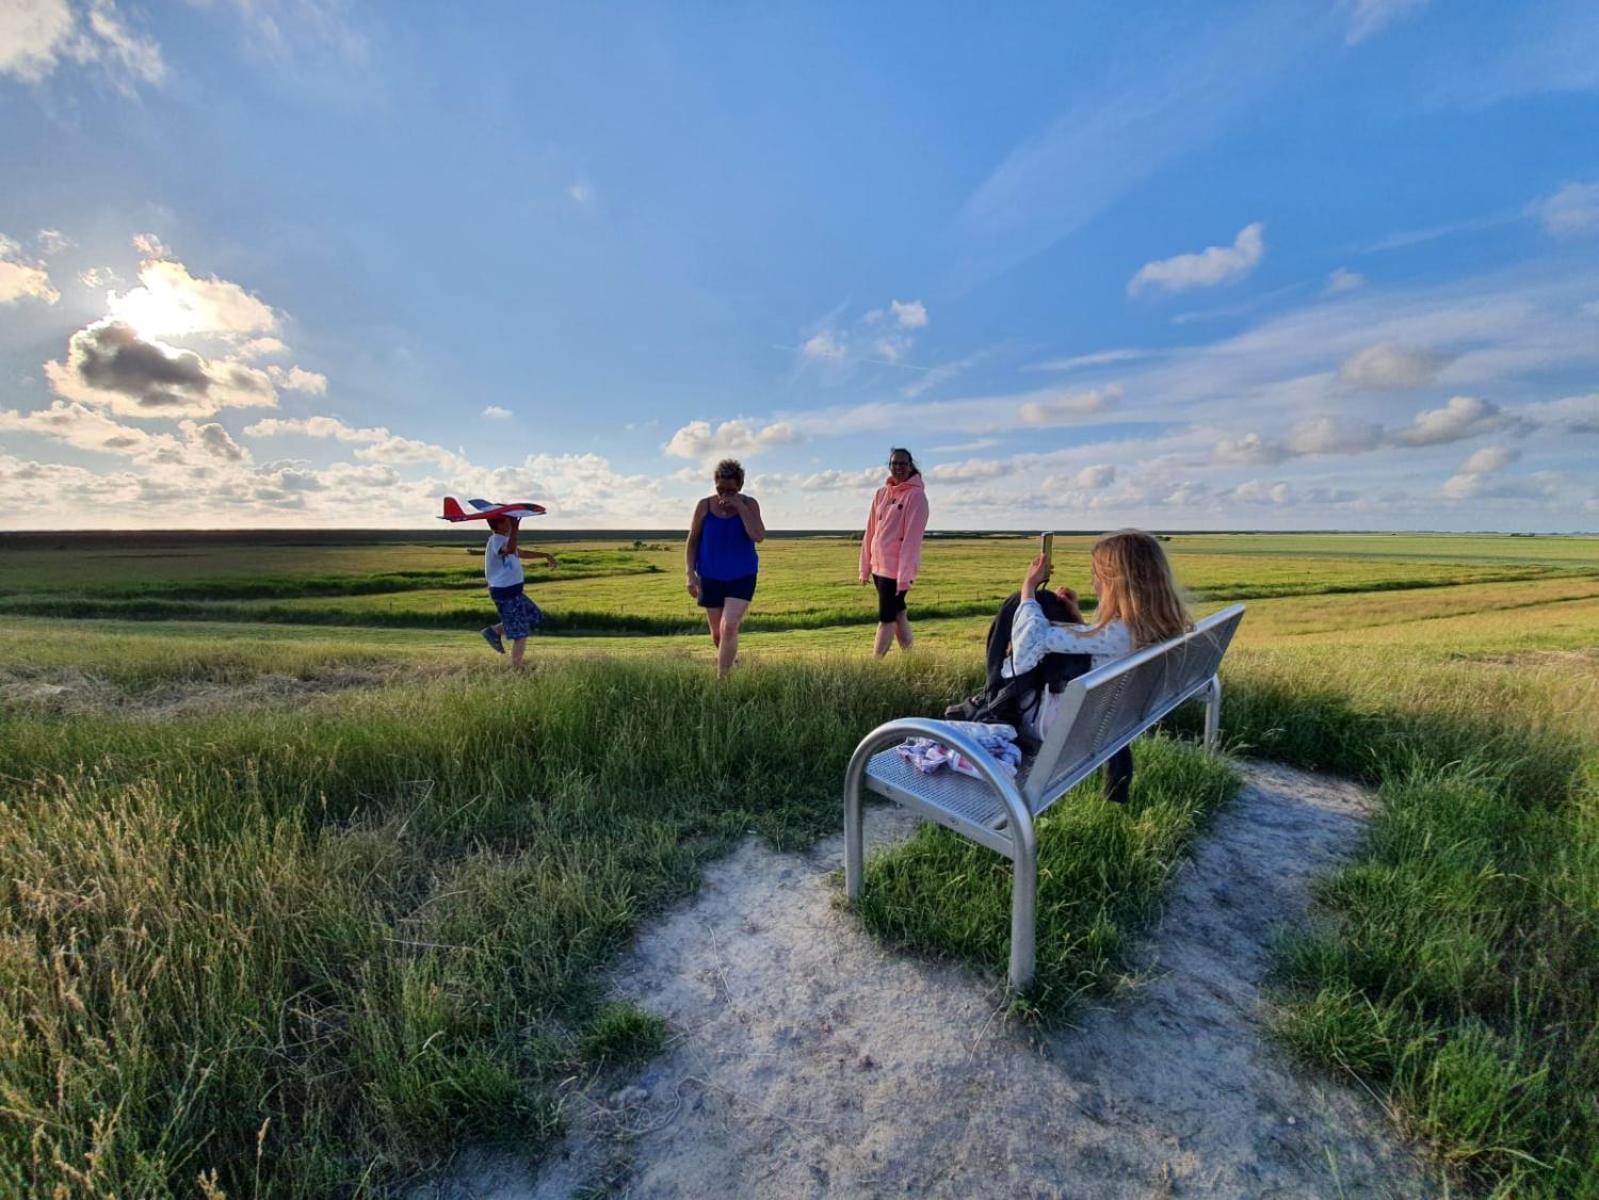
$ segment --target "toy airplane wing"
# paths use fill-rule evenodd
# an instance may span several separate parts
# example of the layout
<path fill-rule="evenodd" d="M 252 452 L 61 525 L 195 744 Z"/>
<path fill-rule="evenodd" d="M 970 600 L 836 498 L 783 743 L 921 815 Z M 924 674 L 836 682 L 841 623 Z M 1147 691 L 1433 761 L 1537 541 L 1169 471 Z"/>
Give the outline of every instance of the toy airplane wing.
<path fill-rule="evenodd" d="M 504 517 L 518 520 L 537 515 L 543 515 L 546 511 L 544 507 L 535 503 L 526 501 L 498 504 L 482 499 L 468 499 L 464 505 L 454 497 L 446 496 L 443 501 L 443 511 L 441 519 L 453 522 L 476 520 L 486 520 Z"/>

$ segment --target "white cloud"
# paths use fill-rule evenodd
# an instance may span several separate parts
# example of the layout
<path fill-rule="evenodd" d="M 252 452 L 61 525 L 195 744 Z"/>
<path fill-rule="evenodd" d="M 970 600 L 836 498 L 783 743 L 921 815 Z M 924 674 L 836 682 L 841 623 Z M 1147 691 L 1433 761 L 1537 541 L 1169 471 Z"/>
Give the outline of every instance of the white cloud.
<path fill-rule="evenodd" d="M 511 410 L 495 405 L 489 405 L 484 408 L 480 415 L 485 419 L 501 421 L 512 419 L 514 415 Z"/>
<path fill-rule="evenodd" d="M 1362 274 L 1340 267 L 1330 273 L 1327 283 L 1323 291 L 1323 295 L 1335 295 L 1357 290 L 1365 285 L 1367 279 Z"/>
<path fill-rule="evenodd" d="M 582 207 L 590 207 L 594 203 L 595 195 L 592 184 L 587 179 L 578 179 L 568 186 L 567 195 L 573 202 Z"/>
<path fill-rule="evenodd" d="M 26 83 L 37 84 L 52 75 L 63 58 L 83 65 L 100 64 L 118 87 L 130 92 L 135 84 L 161 84 L 167 72 L 159 45 L 152 39 L 137 36 L 123 23 L 113 0 L 88 0 L 81 24 L 68 0 L 8 0 L 0 6 L 0 75 L 9 74 Z"/>
<path fill-rule="evenodd" d="M 1006 477 L 1014 474 L 1017 468 L 1015 459 L 972 459 L 961 462 L 941 464 L 928 468 L 926 473 L 929 479 L 937 481 L 965 481 L 988 480 Z"/>
<path fill-rule="evenodd" d="M 1356 45 L 1374 35 L 1398 18 L 1425 7 L 1429 0 L 1352 0 L 1350 24 L 1346 36 L 1346 45 Z"/>
<path fill-rule="evenodd" d="M 1145 263 L 1127 285 L 1128 295 L 1136 295 L 1148 287 L 1174 292 L 1200 287 L 1215 286 L 1248 275 L 1261 260 L 1265 251 L 1262 222 L 1255 222 L 1241 229 L 1231 246 L 1210 246 L 1203 251 Z"/>
<path fill-rule="evenodd" d="M 247 360 L 278 355 L 287 352 L 287 347 L 278 337 L 264 336 L 249 339 L 239 346 L 237 353 L 239 357 Z"/>
<path fill-rule="evenodd" d="M 902 303 L 896 299 L 890 302 L 890 312 L 901 329 L 916 329 L 925 328 L 928 324 L 928 315 L 924 302 L 917 300 Z"/>
<path fill-rule="evenodd" d="M 43 228 L 36 233 L 36 242 L 42 255 L 46 257 L 53 257 L 74 245 L 71 239 L 57 229 Z"/>
<path fill-rule="evenodd" d="M 1100 488 L 1113 483 L 1117 476 L 1116 466 L 1109 464 L 1095 464 L 1083 468 L 1072 478 L 1072 485 L 1082 488 Z"/>
<path fill-rule="evenodd" d="M 0 304 L 16 303 L 23 299 L 34 299 L 53 305 L 59 300 L 59 293 L 51 283 L 48 272 L 42 265 L 16 260 L 8 253 L 17 245 L 0 234 Z"/>
<path fill-rule="evenodd" d="M 1254 504 L 1286 505 L 1293 501 L 1293 491 L 1289 484 L 1282 481 L 1271 481 L 1254 479 L 1238 484 L 1229 494 L 1230 498 L 1247 503 Z"/>
<path fill-rule="evenodd" d="M 1516 416 L 1561 433 L 1583 435 L 1599 434 L 1599 392 L 1595 392 L 1521 406 L 1516 411 Z"/>
<path fill-rule="evenodd" d="M 1478 474 L 1486 474 L 1498 471 L 1521 457 L 1518 451 L 1502 446 L 1489 446 L 1478 450 L 1469 457 L 1460 469 L 1463 473 Z"/>
<path fill-rule="evenodd" d="M 390 436 L 389 431 L 382 427 L 368 428 L 353 427 L 338 418 L 326 416 L 313 416 L 308 418 L 265 418 L 245 427 L 244 435 L 254 437 L 268 437 L 288 435 L 298 435 L 356 443 L 380 442 Z"/>
<path fill-rule="evenodd" d="M 1067 372 L 1084 368 L 1108 365 L 1150 357 L 1157 352 L 1139 349 L 1122 348 L 1091 353 L 1033 364 L 1022 369 L 1032 371 Z"/>
<path fill-rule="evenodd" d="M 269 365 L 265 369 L 269 377 L 279 387 L 314 395 L 326 395 L 328 384 L 327 377 L 321 373 L 305 370 L 296 365 L 286 369 L 277 365 Z"/>
<path fill-rule="evenodd" d="M 1287 450 L 1296 455 L 1314 455 L 1358 453 L 1373 449 L 1381 442 L 1382 428 L 1375 424 L 1344 417 L 1324 416 L 1300 422 L 1290 431 L 1286 441 Z"/>
<path fill-rule="evenodd" d="M 677 430 L 663 448 L 666 454 L 675 457 L 704 461 L 720 457 L 759 453 L 770 448 L 800 441 L 800 435 L 790 423 L 781 421 L 762 426 L 744 419 L 734 419 L 722 423 L 714 428 L 704 420 L 692 421 Z"/>
<path fill-rule="evenodd" d="M 111 267 L 92 267 L 79 272 L 78 279 L 83 286 L 92 290 L 98 290 L 118 281 L 118 277 Z"/>
<path fill-rule="evenodd" d="M 271 308 L 237 284 L 214 277 L 194 278 L 182 262 L 166 258 L 148 257 L 140 264 L 140 286 L 120 295 L 112 294 L 107 297 L 109 315 L 136 328 L 145 337 L 217 336 L 227 338 L 275 332 L 279 320 Z M 146 251 L 165 250 L 157 243 L 145 243 Z"/>
<path fill-rule="evenodd" d="M 805 358 L 818 361 L 841 361 L 846 357 L 847 349 L 835 333 L 829 330 L 822 330 L 808 338 L 800 349 Z"/>
<path fill-rule="evenodd" d="M 1587 183 L 1570 183 L 1551 196 L 1534 204 L 1531 210 L 1547 232 L 1559 236 L 1569 236 L 1599 232 L 1599 182 Z"/>
<path fill-rule="evenodd" d="M 1504 417 L 1498 406 L 1478 398 L 1469 396 L 1454 396 L 1441 408 L 1426 410 L 1416 415 L 1409 427 L 1396 431 L 1391 437 L 1395 443 L 1412 446 L 1438 445 L 1458 441 L 1496 429 L 1504 424 Z"/>
<path fill-rule="evenodd" d="M 1441 495 L 1450 500 L 1463 500 L 1477 497 L 1488 491 L 1487 479 L 1519 458 L 1519 452 L 1502 446 L 1490 446 L 1478 450 L 1465 461 L 1454 476 L 1450 477 L 1440 488 Z"/>
<path fill-rule="evenodd" d="M 1338 375 L 1341 381 L 1352 386 L 1374 391 L 1415 389 L 1431 383 L 1449 359 L 1424 349 L 1409 348 L 1391 343 L 1383 343 L 1368 347 L 1349 357 L 1340 365 Z"/>
<path fill-rule="evenodd" d="M 1250 433 L 1240 438 L 1224 437 L 1214 446 L 1213 457 L 1215 462 L 1226 465 L 1270 465 L 1280 462 L 1290 456 L 1287 448 L 1281 444 L 1264 439 L 1257 433 Z"/>
<path fill-rule="evenodd" d="M 152 233 L 141 233 L 133 236 L 132 243 L 146 259 L 166 259 L 171 257 L 171 251 L 158 236 Z"/>
<path fill-rule="evenodd" d="M 1104 411 L 1122 399 L 1123 390 L 1119 384 L 1110 384 L 1103 387 L 1073 391 L 1049 391 L 1036 393 L 1017 409 L 1022 422 L 1030 426 L 1047 426 L 1070 422 L 1081 416 Z"/>

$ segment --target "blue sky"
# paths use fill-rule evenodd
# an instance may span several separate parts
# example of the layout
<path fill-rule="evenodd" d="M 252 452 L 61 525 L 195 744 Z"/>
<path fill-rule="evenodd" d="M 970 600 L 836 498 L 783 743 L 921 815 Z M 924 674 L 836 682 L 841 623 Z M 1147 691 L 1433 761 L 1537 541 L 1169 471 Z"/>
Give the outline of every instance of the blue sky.
<path fill-rule="evenodd" d="M 424 525 L 445 493 L 544 501 L 557 527 L 681 526 L 718 456 L 738 455 L 774 527 L 858 527 L 891 444 L 917 453 L 938 528 L 1262 528 L 1595 530 L 1599 519 L 1599 15 L 1588 0 L 1517 4 L 1392 0 L 1099 6 L 342 4 L 327 0 L 0 0 L 0 527 L 149 526 Z"/>

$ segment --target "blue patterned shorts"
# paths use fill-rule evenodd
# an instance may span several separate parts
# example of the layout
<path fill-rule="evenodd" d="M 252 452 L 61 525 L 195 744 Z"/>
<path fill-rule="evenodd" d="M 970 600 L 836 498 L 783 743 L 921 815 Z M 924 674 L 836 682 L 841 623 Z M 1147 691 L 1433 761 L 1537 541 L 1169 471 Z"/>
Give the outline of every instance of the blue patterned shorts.
<path fill-rule="evenodd" d="M 496 605 L 506 640 L 515 641 L 525 638 L 544 621 L 542 612 L 534 602 L 525 595 L 520 585 L 501 588 L 490 588 L 490 593 Z"/>

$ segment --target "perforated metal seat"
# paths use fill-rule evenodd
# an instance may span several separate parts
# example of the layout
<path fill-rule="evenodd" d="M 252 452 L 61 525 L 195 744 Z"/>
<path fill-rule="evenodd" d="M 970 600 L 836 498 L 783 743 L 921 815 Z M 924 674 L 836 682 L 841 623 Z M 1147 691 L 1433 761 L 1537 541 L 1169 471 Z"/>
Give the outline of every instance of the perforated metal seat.
<path fill-rule="evenodd" d="M 969 736 L 947 722 L 909 717 L 880 725 L 858 744 L 847 770 L 844 791 L 847 890 L 850 901 L 858 900 L 864 881 L 863 858 L 862 789 L 870 790 L 1009 858 L 1014 864 L 1010 985 L 1019 992 L 1032 981 L 1037 867 L 1033 821 L 1111 756 L 1183 702 L 1203 695 L 1206 705 L 1204 745 L 1214 747 L 1218 735 L 1221 694 L 1218 667 L 1245 611 L 1241 604 L 1209 616 L 1182 637 L 1143 650 L 1069 682 L 1054 723 L 1039 751 L 1014 781 Z M 982 779 L 946 772 L 922 774 L 893 747 L 911 737 L 929 737 L 971 760 Z"/>

